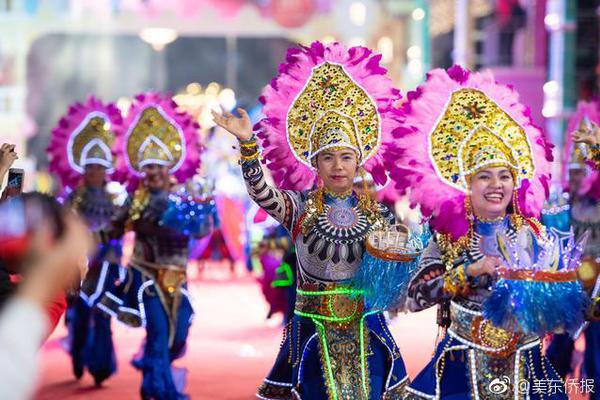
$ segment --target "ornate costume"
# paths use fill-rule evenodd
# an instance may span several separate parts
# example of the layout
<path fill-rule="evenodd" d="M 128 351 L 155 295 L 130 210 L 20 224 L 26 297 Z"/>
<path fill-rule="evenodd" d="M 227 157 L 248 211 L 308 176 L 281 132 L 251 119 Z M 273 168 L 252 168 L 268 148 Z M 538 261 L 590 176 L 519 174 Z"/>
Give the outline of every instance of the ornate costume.
<path fill-rule="evenodd" d="M 106 227 L 117 208 L 112 195 L 107 192 L 105 182 L 101 186 L 95 187 L 85 184 L 81 179 L 88 165 L 100 165 L 110 174 L 114 169 L 113 147 L 115 139 L 114 127 L 121 122 L 121 114 L 114 104 L 105 104 L 91 96 L 84 104 L 78 103 L 71 105 L 67 114 L 62 117 L 53 131 L 48 151 L 50 158 L 49 170 L 60 177 L 64 187 L 70 191 L 66 202 L 86 221 L 93 234 Z M 116 362 L 110 326 L 110 318 L 95 308 L 103 291 L 118 277 L 118 256 L 120 252 L 120 243 L 112 242 L 100 246 L 95 256 L 89 264 L 89 270 L 82 284 L 79 296 L 71 300 L 67 313 L 71 354 L 74 374 L 77 378 L 81 377 L 86 367 L 98 385 L 116 371 Z"/>
<path fill-rule="evenodd" d="M 113 221 L 106 235 L 109 238 L 120 238 L 128 229 L 135 232 L 134 251 L 127 270 L 127 276 L 117 290 L 106 295 L 102 300 L 104 309 L 118 316 L 120 320 L 134 327 L 145 326 L 147 333 L 143 355 L 135 364 L 143 373 L 141 392 L 143 398 L 178 399 L 184 398 L 183 385 L 175 383 L 171 371 L 171 362 L 183 354 L 187 337 L 193 314 L 192 306 L 186 286 L 186 270 L 190 236 L 204 233 L 196 222 L 201 216 L 200 210 L 202 205 L 189 198 L 176 195 L 165 188 L 152 190 L 139 180 L 146 165 L 158 165 L 167 166 L 170 174 L 182 181 L 191 176 L 198 166 L 197 125 L 188 114 L 177 112 L 175 103 L 169 98 L 156 93 L 149 93 L 136 96 L 122 127 L 123 131 L 122 141 L 118 145 L 124 155 L 120 165 L 122 175 L 129 174 L 138 186 Z M 178 220 L 176 227 L 168 221 Z M 173 216 L 174 212 L 180 214 L 179 219 Z"/>
<path fill-rule="evenodd" d="M 542 211 L 542 221 L 549 227 L 562 231 L 568 231 L 571 226 L 578 238 L 588 231 L 589 239 L 584 251 L 584 260 L 577 273 L 589 292 L 593 292 L 600 267 L 600 170 L 596 169 L 593 160 L 593 153 L 587 145 L 573 143 L 572 134 L 579 129 L 589 129 L 587 122 L 600 123 L 600 106 L 598 102 L 582 102 L 578 104 L 576 112 L 569 121 L 563 155 L 563 188 L 570 192 L 569 203 L 555 201 Z M 598 350 L 600 343 L 600 322 L 591 322 L 585 330 L 586 344 L 584 358 L 584 372 L 588 378 L 600 381 L 600 357 Z M 558 373 L 564 378 L 571 370 L 571 362 L 574 345 L 573 339 L 565 334 L 554 336 L 547 352 L 548 357 L 556 367 Z M 597 398 L 597 394 L 591 392 L 590 399 Z M 570 180 L 579 187 L 569 187 Z M 580 181 L 575 183 L 578 177 Z"/>
<path fill-rule="evenodd" d="M 260 155 L 255 138 L 240 143 L 243 174 L 250 196 L 292 234 L 297 254 L 297 295 L 294 316 L 285 329 L 281 348 L 273 368 L 258 391 L 258 397 L 264 399 L 378 399 L 398 393 L 407 380 L 404 364 L 382 314 L 365 308 L 360 293 L 349 286 L 365 252 L 364 239 L 370 231 L 387 225 L 394 219 L 388 210 L 368 197 L 351 192 L 341 195 L 328 192 L 320 186 L 313 190 L 316 179 L 316 156 L 324 150 L 348 148 L 357 153 L 361 165 L 373 175 L 376 181 L 386 179 L 382 159 L 377 150 L 389 136 L 389 110 L 398 96 L 375 55 L 368 49 L 361 47 L 346 49 L 340 44 L 324 45 L 316 41 L 309 47 L 288 50 L 287 63 L 280 67 L 281 73 L 263 93 L 265 119 L 260 122 L 258 136 L 263 139 L 264 155 L 280 189 L 267 185 L 258 159 Z"/>
<path fill-rule="evenodd" d="M 491 74 L 467 72 L 458 66 L 447 71 L 437 70 L 430 72 L 427 82 L 408 97 L 412 98 L 400 111 L 401 126 L 396 131 L 395 147 L 389 151 L 391 176 L 400 192 L 408 194 L 412 204 L 418 205 L 436 233 L 421 256 L 419 267 L 409 286 L 407 307 L 415 312 L 438 304 L 438 323 L 447 329 L 431 361 L 406 389 L 406 399 L 466 398 L 487 399 L 566 398 L 564 386 L 541 350 L 540 334 L 555 329 L 575 330 L 583 320 L 583 314 L 586 298 L 574 274 L 582 246 L 569 241 L 571 247 L 561 248 L 565 264 L 549 273 L 550 267 L 557 268 L 558 240 L 551 240 L 536 218 L 546 197 L 550 173 L 550 150 L 541 132 L 533 126 L 515 92 L 508 87 L 497 84 Z M 504 166 L 511 171 L 515 185 L 512 204 L 505 217 L 492 221 L 479 220 L 473 216 L 470 204 L 469 178 L 482 168 Z M 507 268 L 499 271 L 498 281 L 486 274 L 475 278 L 466 275 L 467 267 L 485 256 L 494 256 L 502 259 Z M 573 300 L 572 307 L 555 303 L 556 312 L 544 306 L 555 291 Z M 548 380 L 559 383 L 557 390 L 543 392 L 534 390 L 536 383 Z M 565 306 L 574 318 L 564 317 Z"/>

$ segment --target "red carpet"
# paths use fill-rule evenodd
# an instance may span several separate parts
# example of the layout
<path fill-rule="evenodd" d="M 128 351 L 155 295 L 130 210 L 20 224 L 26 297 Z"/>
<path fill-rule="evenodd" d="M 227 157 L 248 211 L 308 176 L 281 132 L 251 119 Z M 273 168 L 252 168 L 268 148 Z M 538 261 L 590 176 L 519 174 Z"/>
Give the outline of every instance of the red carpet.
<path fill-rule="evenodd" d="M 224 282 L 199 282 L 192 285 L 190 290 L 193 296 L 196 316 L 191 329 L 186 356 L 176 362 L 176 366 L 185 367 L 189 370 L 187 391 L 194 400 L 230 400 L 253 399 L 256 388 L 272 366 L 281 340 L 281 326 L 270 327 L 265 320 L 267 308 L 257 284 L 251 278 Z M 67 333 L 62 324 L 52 336 L 41 352 L 42 374 L 37 399 L 67 399 L 114 400 L 138 398 L 141 374 L 129 365 L 129 359 L 137 352 L 145 331 L 141 329 L 131 329 L 113 321 L 113 333 L 116 343 L 119 371 L 101 387 L 95 389 L 92 378 L 86 375 L 78 383 L 72 375 L 69 357 L 60 346 L 59 341 Z M 431 356 L 435 339 L 435 309 L 416 314 L 401 315 L 392 322 L 391 329 L 402 351 L 410 375 L 414 376 L 426 363 Z"/>

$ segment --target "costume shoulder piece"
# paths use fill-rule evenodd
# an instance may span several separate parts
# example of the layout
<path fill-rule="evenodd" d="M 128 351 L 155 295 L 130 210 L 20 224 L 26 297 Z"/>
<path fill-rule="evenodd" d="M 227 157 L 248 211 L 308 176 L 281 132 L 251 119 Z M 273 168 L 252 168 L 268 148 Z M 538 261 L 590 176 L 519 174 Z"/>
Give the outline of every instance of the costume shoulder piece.
<path fill-rule="evenodd" d="M 381 146 L 391 138 L 390 123 L 392 105 L 400 96 L 380 63 L 380 56 L 363 47 L 346 48 L 338 43 L 327 45 L 315 41 L 310 47 L 293 48 L 288 51 L 286 62 L 280 66 L 280 73 L 264 91 L 260 99 L 263 104 L 265 117 L 258 125 L 258 135 L 262 140 L 265 158 L 277 185 L 282 188 L 300 190 L 312 187 L 316 177 L 314 165 L 316 154 L 328 149 L 350 148 L 358 153 L 360 162 L 379 184 L 385 183 L 387 179 L 381 156 L 377 153 Z"/>
<path fill-rule="evenodd" d="M 490 73 L 473 73 L 456 66 L 448 70 L 432 70 L 424 84 L 408 96 L 409 100 L 401 107 L 394 131 L 395 141 L 385 154 L 386 164 L 390 170 L 390 176 L 395 182 L 395 188 L 402 194 L 408 193 L 413 206 L 420 205 L 423 216 L 432 217 L 431 225 L 434 230 L 457 239 L 467 233 L 469 226 L 464 204 L 467 193 L 467 177 L 481 168 L 503 165 L 510 168 L 515 178 L 518 199 L 516 204 L 525 217 L 538 217 L 548 193 L 552 158 L 551 147 L 540 130 L 532 122 L 526 107 L 519 103 L 518 94 L 510 87 L 497 83 Z"/>
<path fill-rule="evenodd" d="M 169 96 L 153 92 L 136 95 L 123 122 L 119 128 L 122 133 L 117 146 L 124 155 L 119 163 L 119 176 L 128 176 L 130 183 L 141 176 L 142 169 L 145 165 L 154 164 L 169 166 L 169 172 L 180 182 L 194 175 L 199 166 L 200 145 L 198 140 L 199 126 L 188 113 L 179 111 L 174 100 Z"/>
<path fill-rule="evenodd" d="M 113 152 L 113 146 L 116 139 L 116 127 L 123 121 L 118 108 L 113 103 L 105 104 L 91 95 L 85 103 L 76 103 L 70 106 L 66 115 L 61 118 L 52 132 L 50 143 L 47 152 L 50 158 L 49 170 L 59 176 L 64 186 L 72 189 L 77 185 L 85 169 L 86 165 L 97 164 L 105 167 L 110 174 L 113 170 L 115 156 Z"/>

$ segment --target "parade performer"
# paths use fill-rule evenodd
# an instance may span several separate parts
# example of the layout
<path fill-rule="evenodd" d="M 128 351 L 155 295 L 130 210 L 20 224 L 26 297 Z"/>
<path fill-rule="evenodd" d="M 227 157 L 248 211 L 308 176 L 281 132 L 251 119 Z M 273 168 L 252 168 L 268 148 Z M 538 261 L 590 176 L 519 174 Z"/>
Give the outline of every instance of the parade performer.
<path fill-rule="evenodd" d="M 278 188 L 267 185 L 260 162 L 261 153 L 248 116 L 244 110 L 238 110 L 242 117 L 213 113 L 216 122 L 239 139 L 242 170 L 248 191 L 253 200 L 286 228 L 292 236 L 298 258 L 297 295 L 294 317 L 286 326 L 280 351 L 273 368 L 257 392 L 260 399 L 378 399 L 398 393 L 407 381 L 403 360 L 381 313 L 366 309 L 360 295 L 347 284 L 353 278 L 365 251 L 364 241 L 369 232 L 389 225 L 393 218 L 388 210 L 366 195 L 360 196 L 352 191 L 353 179 L 364 167 L 378 184 L 386 181 L 386 175 L 379 149 L 389 137 L 389 112 L 399 96 L 380 64 L 380 57 L 364 47 L 345 48 L 339 44 L 326 45 L 316 42 L 307 47 L 290 49 L 278 75 L 262 94 L 265 118 L 258 124 L 258 135 L 262 140 L 263 152 Z"/>
<path fill-rule="evenodd" d="M 418 269 L 409 286 L 407 306 L 412 312 L 438 305 L 438 322 L 446 331 L 430 362 L 406 389 L 405 399 L 469 398 L 480 399 L 567 398 L 563 384 L 550 363 L 541 353 L 541 335 L 552 330 L 575 331 L 583 323 L 588 300 L 575 275 L 583 246 L 569 237 L 565 248 L 559 247 L 559 240 L 549 237 L 541 223 L 536 220 L 547 196 L 551 165 L 550 147 L 542 134 L 532 123 L 516 92 L 507 86 L 496 83 L 491 73 L 472 73 L 456 66 L 448 70 L 431 70 L 426 83 L 408 96 L 410 101 L 402 106 L 399 126 L 395 131 L 395 148 L 389 150 L 390 175 L 401 193 L 408 193 L 411 203 L 419 206 L 435 233 L 421 257 Z M 542 381 L 558 382 L 558 388 L 537 391 L 533 386 Z M 558 254 L 563 255 L 560 270 Z"/>
<path fill-rule="evenodd" d="M 257 262 L 262 268 L 262 274 L 258 278 L 265 301 L 269 304 L 269 310 L 267 314 L 267 319 L 270 319 L 274 314 L 280 313 L 285 316 L 291 314 L 291 310 L 288 310 L 288 303 L 286 287 L 294 283 L 291 271 L 279 268 L 283 265 L 283 257 L 288 252 L 291 245 L 286 229 L 279 225 L 268 230 L 253 252 Z M 288 323 L 285 319 L 283 323 Z M 279 273 L 283 271 L 283 275 Z"/>
<path fill-rule="evenodd" d="M 172 361 L 183 355 L 193 312 L 186 284 L 186 270 L 190 237 L 204 232 L 202 224 L 202 202 L 186 196 L 173 193 L 170 177 L 182 182 L 194 174 L 199 165 L 198 126 L 187 113 L 180 113 L 172 98 L 156 93 L 147 93 L 136 96 L 120 129 L 124 130 L 116 147 L 124 154 L 119 164 L 119 172 L 129 177 L 129 186 L 136 188 L 113 220 L 110 228 L 105 233 L 106 240 L 121 238 L 125 232 L 131 230 L 135 232 L 134 248 L 124 281 L 115 292 L 106 293 L 102 300 L 103 308 L 114 314 L 123 322 L 135 327 L 145 327 L 147 332 L 142 358 L 136 362 L 143 372 L 141 395 L 143 399 L 181 399 L 187 397 L 182 393 L 185 383 L 174 379 L 171 369 Z"/>
<path fill-rule="evenodd" d="M 106 227 L 117 208 L 114 197 L 106 190 L 107 176 L 114 171 L 114 158 L 112 148 L 116 139 L 114 127 L 121 122 L 121 113 L 113 103 L 105 104 L 93 97 L 89 97 L 85 103 L 76 103 L 70 106 L 67 113 L 61 118 L 52 132 L 51 140 L 47 151 L 50 157 L 49 170 L 59 176 L 64 188 L 69 192 L 66 203 L 87 222 L 89 229 L 96 234 Z M 78 295 L 71 299 L 66 318 L 69 330 L 69 340 L 73 372 L 77 379 L 81 378 L 86 367 L 98 386 L 116 371 L 116 361 L 110 325 L 110 317 L 94 308 L 105 288 L 118 278 L 118 263 L 120 252 L 120 242 L 116 241 L 100 245 L 95 256 L 89 263 L 89 268 Z"/>
<path fill-rule="evenodd" d="M 589 239 L 584 251 L 584 260 L 578 272 L 580 278 L 590 293 L 599 291 L 596 283 L 600 267 L 600 171 L 594 168 L 592 146 L 595 141 L 594 134 L 600 121 L 600 104 L 596 101 L 589 102 L 581 101 L 568 123 L 566 141 L 563 151 L 563 163 L 562 176 L 565 190 L 568 191 L 569 204 L 558 204 L 554 202 L 543 211 L 542 220 L 545 225 L 564 231 L 573 227 L 576 237 L 588 232 Z M 591 322 L 585 329 L 584 373 L 589 378 L 600 382 L 600 355 L 598 351 L 600 344 L 600 322 Z M 563 378 L 572 371 L 572 357 L 575 341 L 567 334 L 554 335 L 547 352 L 548 357 Z M 574 143 L 574 138 L 591 143 Z M 590 393 L 590 399 L 598 398 L 596 393 Z"/>

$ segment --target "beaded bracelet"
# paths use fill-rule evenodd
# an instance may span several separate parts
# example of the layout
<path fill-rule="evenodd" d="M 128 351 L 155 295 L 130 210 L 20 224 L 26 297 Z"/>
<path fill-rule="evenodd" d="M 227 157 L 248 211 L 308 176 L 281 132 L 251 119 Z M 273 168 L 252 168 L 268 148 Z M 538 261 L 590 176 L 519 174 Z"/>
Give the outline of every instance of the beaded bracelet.
<path fill-rule="evenodd" d="M 257 137 L 253 134 L 249 139 L 245 140 L 238 140 L 240 147 L 240 153 L 241 157 L 239 163 L 241 164 L 253 161 L 257 159 L 260 155 L 256 138 Z"/>
<path fill-rule="evenodd" d="M 239 162 L 240 165 L 248 163 L 250 163 L 256 160 L 260 157 L 260 153 L 257 151 L 252 154 L 248 156 L 242 155 L 241 156 Z"/>
<path fill-rule="evenodd" d="M 242 148 L 250 148 L 257 147 L 257 143 L 255 139 L 254 141 L 248 142 L 240 142 L 241 149 Z"/>
<path fill-rule="evenodd" d="M 240 151 L 241 156 L 247 157 L 251 156 L 255 155 L 254 154 L 259 152 L 257 146 L 250 148 L 241 148 Z"/>

